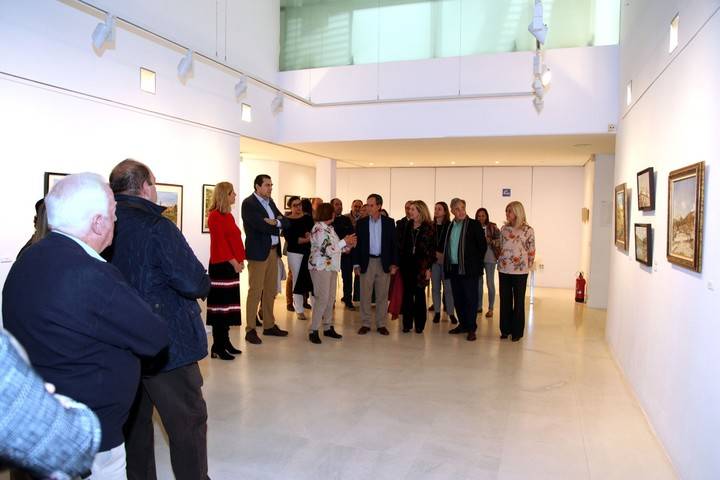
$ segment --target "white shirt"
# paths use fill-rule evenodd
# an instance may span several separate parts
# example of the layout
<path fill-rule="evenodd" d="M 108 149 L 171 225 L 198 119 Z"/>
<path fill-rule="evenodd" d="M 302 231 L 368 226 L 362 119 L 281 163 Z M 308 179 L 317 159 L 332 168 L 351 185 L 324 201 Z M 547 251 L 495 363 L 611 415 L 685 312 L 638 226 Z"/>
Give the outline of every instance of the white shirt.
<path fill-rule="evenodd" d="M 276 218 L 268 200 L 265 199 L 256 193 L 253 193 L 260 202 L 268 214 L 268 218 L 272 219 Z M 279 236 L 275 235 L 271 235 L 271 245 L 274 246 L 279 243 Z M 278 226 L 279 228 L 279 221 Z"/>

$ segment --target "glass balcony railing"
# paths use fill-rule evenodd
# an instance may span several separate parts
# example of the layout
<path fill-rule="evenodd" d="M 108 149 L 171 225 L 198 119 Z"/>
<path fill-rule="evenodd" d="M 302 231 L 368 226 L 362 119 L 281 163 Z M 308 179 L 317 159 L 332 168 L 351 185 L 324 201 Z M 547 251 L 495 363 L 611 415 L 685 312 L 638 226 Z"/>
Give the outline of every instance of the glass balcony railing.
<path fill-rule="evenodd" d="M 486 53 L 534 50 L 534 39 L 527 30 L 533 11 L 534 0 L 281 0 L 280 14 L 281 28 L 280 67 L 281 71 L 322 67 L 461 56 Z M 610 45 L 618 43 L 619 31 L 620 0 L 544 0 L 544 18 L 550 28 L 545 48 Z"/>

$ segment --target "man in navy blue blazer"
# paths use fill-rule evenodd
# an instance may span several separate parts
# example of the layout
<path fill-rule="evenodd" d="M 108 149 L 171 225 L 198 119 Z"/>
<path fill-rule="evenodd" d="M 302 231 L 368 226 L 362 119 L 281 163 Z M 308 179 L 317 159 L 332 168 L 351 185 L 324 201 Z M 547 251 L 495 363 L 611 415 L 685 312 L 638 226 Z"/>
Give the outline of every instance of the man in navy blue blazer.
<path fill-rule="evenodd" d="M 378 333 L 385 335 L 390 334 L 386 327 L 388 293 L 390 281 L 390 275 L 397 273 L 398 251 L 395 223 L 392 218 L 382 216 L 380 212 L 382 208 L 383 200 L 379 194 L 371 194 L 367 200 L 368 217 L 359 219 L 356 224 L 357 245 L 354 251 L 354 267 L 356 274 L 360 274 L 360 296 L 362 325 L 357 333 L 365 336 L 371 329 L 371 296 L 374 288 L 376 303 L 375 322 Z"/>
<path fill-rule="evenodd" d="M 169 344 L 169 327 L 125 280 L 119 270 L 98 255 L 112 242 L 116 205 L 109 187 L 100 176 L 93 174 L 78 174 L 65 177 L 52 188 L 46 199 L 47 217 L 51 233 L 25 251 L 11 268 L 3 289 L 3 318 L 6 327 L 26 349 L 32 365 L 44 380 L 55 385 L 56 392 L 86 404 L 97 414 L 102 428 L 102 441 L 91 470 L 92 478 L 112 479 L 126 479 L 126 457 L 123 428 L 140 380 L 140 357 L 154 357 Z"/>
<path fill-rule="evenodd" d="M 276 325 L 273 311 L 274 301 L 277 292 L 278 262 L 282 255 L 280 244 L 280 230 L 289 226 L 289 220 L 282 216 L 271 197 L 273 183 L 270 176 L 262 174 L 254 179 L 254 193 L 243 200 L 241 207 L 241 215 L 246 236 L 245 247 L 249 273 L 248 278 L 249 286 L 246 304 L 246 342 L 253 344 L 263 343 L 256 331 L 256 314 L 262 296 L 262 316 L 265 336 L 274 336 L 283 337 L 288 335 L 287 331 L 281 329 Z"/>

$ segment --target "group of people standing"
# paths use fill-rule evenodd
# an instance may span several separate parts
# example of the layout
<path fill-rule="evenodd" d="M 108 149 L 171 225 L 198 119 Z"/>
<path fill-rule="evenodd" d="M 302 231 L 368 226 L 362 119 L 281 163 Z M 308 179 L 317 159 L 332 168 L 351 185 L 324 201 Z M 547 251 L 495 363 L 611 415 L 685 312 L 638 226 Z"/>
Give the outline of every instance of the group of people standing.
<path fill-rule="evenodd" d="M 488 309 L 484 316 L 492 318 L 495 301 L 495 268 L 499 269 L 501 306 L 500 317 L 500 337 L 518 341 L 524 334 L 524 300 L 526 283 L 535 255 L 534 231 L 527 223 L 521 202 L 510 202 L 506 209 L 506 221 L 501 229 L 491 221 L 487 209 L 479 208 L 474 219 L 467 216 L 465 200 L 454 198 L 449 206 L 444 202 L 436 202 L 432 218 L 426 203 L 420 200 L 405 203 L 406 216 L 395 222 L 384 213 L 382 196 L 370 194 L 365 202 L 354 200 L 349 214 L 342 215 L 342 202 L 336 198 L 327 203 L 291 197 L 288 202 L 290 214 L 283 216 L 271 199 L 272 181 L 268 175 L 259 175 L 254 182 L 254 193 L 242 202 L 242 216 L 248 248 L 252 245 L 253 256 L 247 255 L 250 284 L 246 306 L 246 342 L 257 344 L 262 342 L 255 330 L 258 303 L 262 295 L 263 335 L 286 336 L 288 332 L 276 326 L 271 304 L 276 293 L 281 237 L 285 237 L 292 301 L 287 307 L 301 320 L 306 320 L 307 294 L 313 297 L 312 316 L 308 335 L 311 342 L 320 344 L 320 325 L 325 336 L 338 339 L 343 337 L 333 327 L 335 296 L 339 273 L 343 284 L 342 301 L 347 309 L 354 310 L 353 299 L 359 297 L 361 325 L 357 334 L 364 335 L 372 330 L 373 323 L 378 334 L 387 335 L 387 308 L 393 274 L 398 276 L 392 288 L 402 288 L 402 331 L 423 333 L 427 318 L 426 289 L 432 282 L 433 322 L 440 323 L 443 305 L 453 326 L 450 334 L 466 334 L 469 341 L 476 341 L 477 313 L 482 311 L 484 276 L 488 290 Z M 217 244 L 224 243 L 236 253 L 232 260 L 212 254 L 210 272 L 212 287 L 208 303 L 208 322 L 215 326 L 222 323 L 212 350 L 214 356 L 231 360 L 231 353 L 240 353 L 227 340 L 227 325 L 240 322 L 239 274 L 246 256 L 240 233 L 229 210 L 225 211 L 228 227 L 223 229 L 213 218 L 219 216 L 215 207 L 210 212 L 211 250 L 215 253 Z M 213 206 L 222 203 L 218 197 L 235 193 L 216 188 Z M 217 291 L 233 291 L 232 300 L 213 293 Z M 221 268 L 218 261 L 233 278 L 213 274 Z"/>
<path fill-rule="evenodd" d="M 230 342 L 229 327 L 241 323 L 240 275 L 247 267 L 249 288 L 245 305 L 245 341 L 250 344 L 263 344 L 257 330 L 261 325 L 263 336 L 286 337 L 288 333 L 276 324 L 273 309 L 282 254 L 281 237 L 285 237 L 293 287 L 293 309 L 302 320 L 307 305 L 304 295 L 311 293 L 313 301 L 308 337 L 312 343 L 321 344 L 320 329 L 326 338 L 341 339 L 333 324 L 338 274 L 343 280 L 343 304 L 351 310 L 359 287 L 361 336 L 373 331 L 387 336 L 388 298 L 392 276 L 394 298 L 402 285 L 402 331 L 422 333 L 427 320 L 426 289 L 432 280 L 434 321 L 439 323 L 444 302 L 454 334 L 466 334 L 469 341 L 476 340 L 477 314 L 481 308 L 483 272 L 487 278 L 490 297 L 487 317 L 493 316 L 495 265 L 500 272 L 500 337 L 518 341 L 524 334 L 524 291 L 535 254 L 534 232 L 519 201 L 507 204 L 505 224 L 499 229 L 481 208 L 474 219 L 468 217 L 464 199 L 436 203 L 433 218 L 423 200 L 408 201 L 405 218 L 396 222 L 386 214 L 380 194 L 369 194 L 366 203 L 355 199 L 349 215 L 343 215 L 341 200 L 304 206 L 297 196 L 290 200 L 291 215 L 283 215 L 272 200 L 272 180 L 267 174 L 255 177 L 253 193 L 241 202 L 245 241 L 232 213 L 237 196 L 231 182 L 216 184 L 208 218 L 211 246 L 207 273 L 176 226 L 161 214 L 153 172 L 144 164 L 128 158 L 110 172 L 109 183 L 93 173 L 70 175 L 59 181 L 37 206 L 36 231 L 10 270 L 3 289 L 2 310 L 6 331 L 0 332 L 0 358 L 10 386 L 34 394 L 23 398 L 42 409 L 30 421 L 20 418 L 25 409 L 6 409 L 3 425 L 14 425 L 12 462 L 39 476 L 56 466 L 68 474 L 103 480 L 155 478 L 152 413 L 156 408 L 169 438 L 172 468 L 176 479 L 207 479 L 207 411 L 201 388 L 203 381 L 197 362 L 209 353 L 198 300 L 207 298 L 207 322 L 213 329 L 212 357 L 231 361 L 241 351 Z M 37 458 L 33 438 L 51 434 L 56 442 L 71 441 L 80 449 L 75 456 Z M 57 424 L 41 423 L 42 414 L 55 415 Z M 15 393 L 2 397 L 3 405 L 14 405 Z M 59 415 L 57 405 L 74 409 L 72 414 Z"/>

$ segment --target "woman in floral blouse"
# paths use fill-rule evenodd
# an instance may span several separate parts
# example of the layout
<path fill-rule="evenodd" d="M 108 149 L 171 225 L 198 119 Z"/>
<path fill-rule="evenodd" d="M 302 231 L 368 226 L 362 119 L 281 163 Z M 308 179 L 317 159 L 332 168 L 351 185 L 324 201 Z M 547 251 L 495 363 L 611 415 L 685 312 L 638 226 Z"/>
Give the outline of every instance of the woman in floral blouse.
<path fill-rule="evenodd" d="M 535 257 L 535 238 L 533 228 L 527 224 L 524 206 L 516 200 L 507 205 L 505 212 L 507 220 L 501 231 L 501 250 L 498 262 L 500 293 L 500 320 L 501 340 L 511 336 L 513 342 L 519 341 L 523 336 L 525 323 L 525 313 L 524 306 L 527 278 Z"/>
<path fill-rule="evenodd" d="M 337 275 L 341 267 L 341 254 L 356 245 L 356 234 L 351 234 L 340 240 L 331 225 L 335 217 L 333 205 L 326 203 L 321 203 L 316 210 L 316 222 L 311 232 L 310 253 L 308 264 L 314 288 L 315 303 L 312 313 L 312 319 L 309 336 L 311 342 L 317 344 L 321 343 L 318 330 L 322 319 L 324 336 L 339 339 L 343 337 L 334 330 L 333 324 L 333 308 L 335 300 L 337 283 Z"/>

